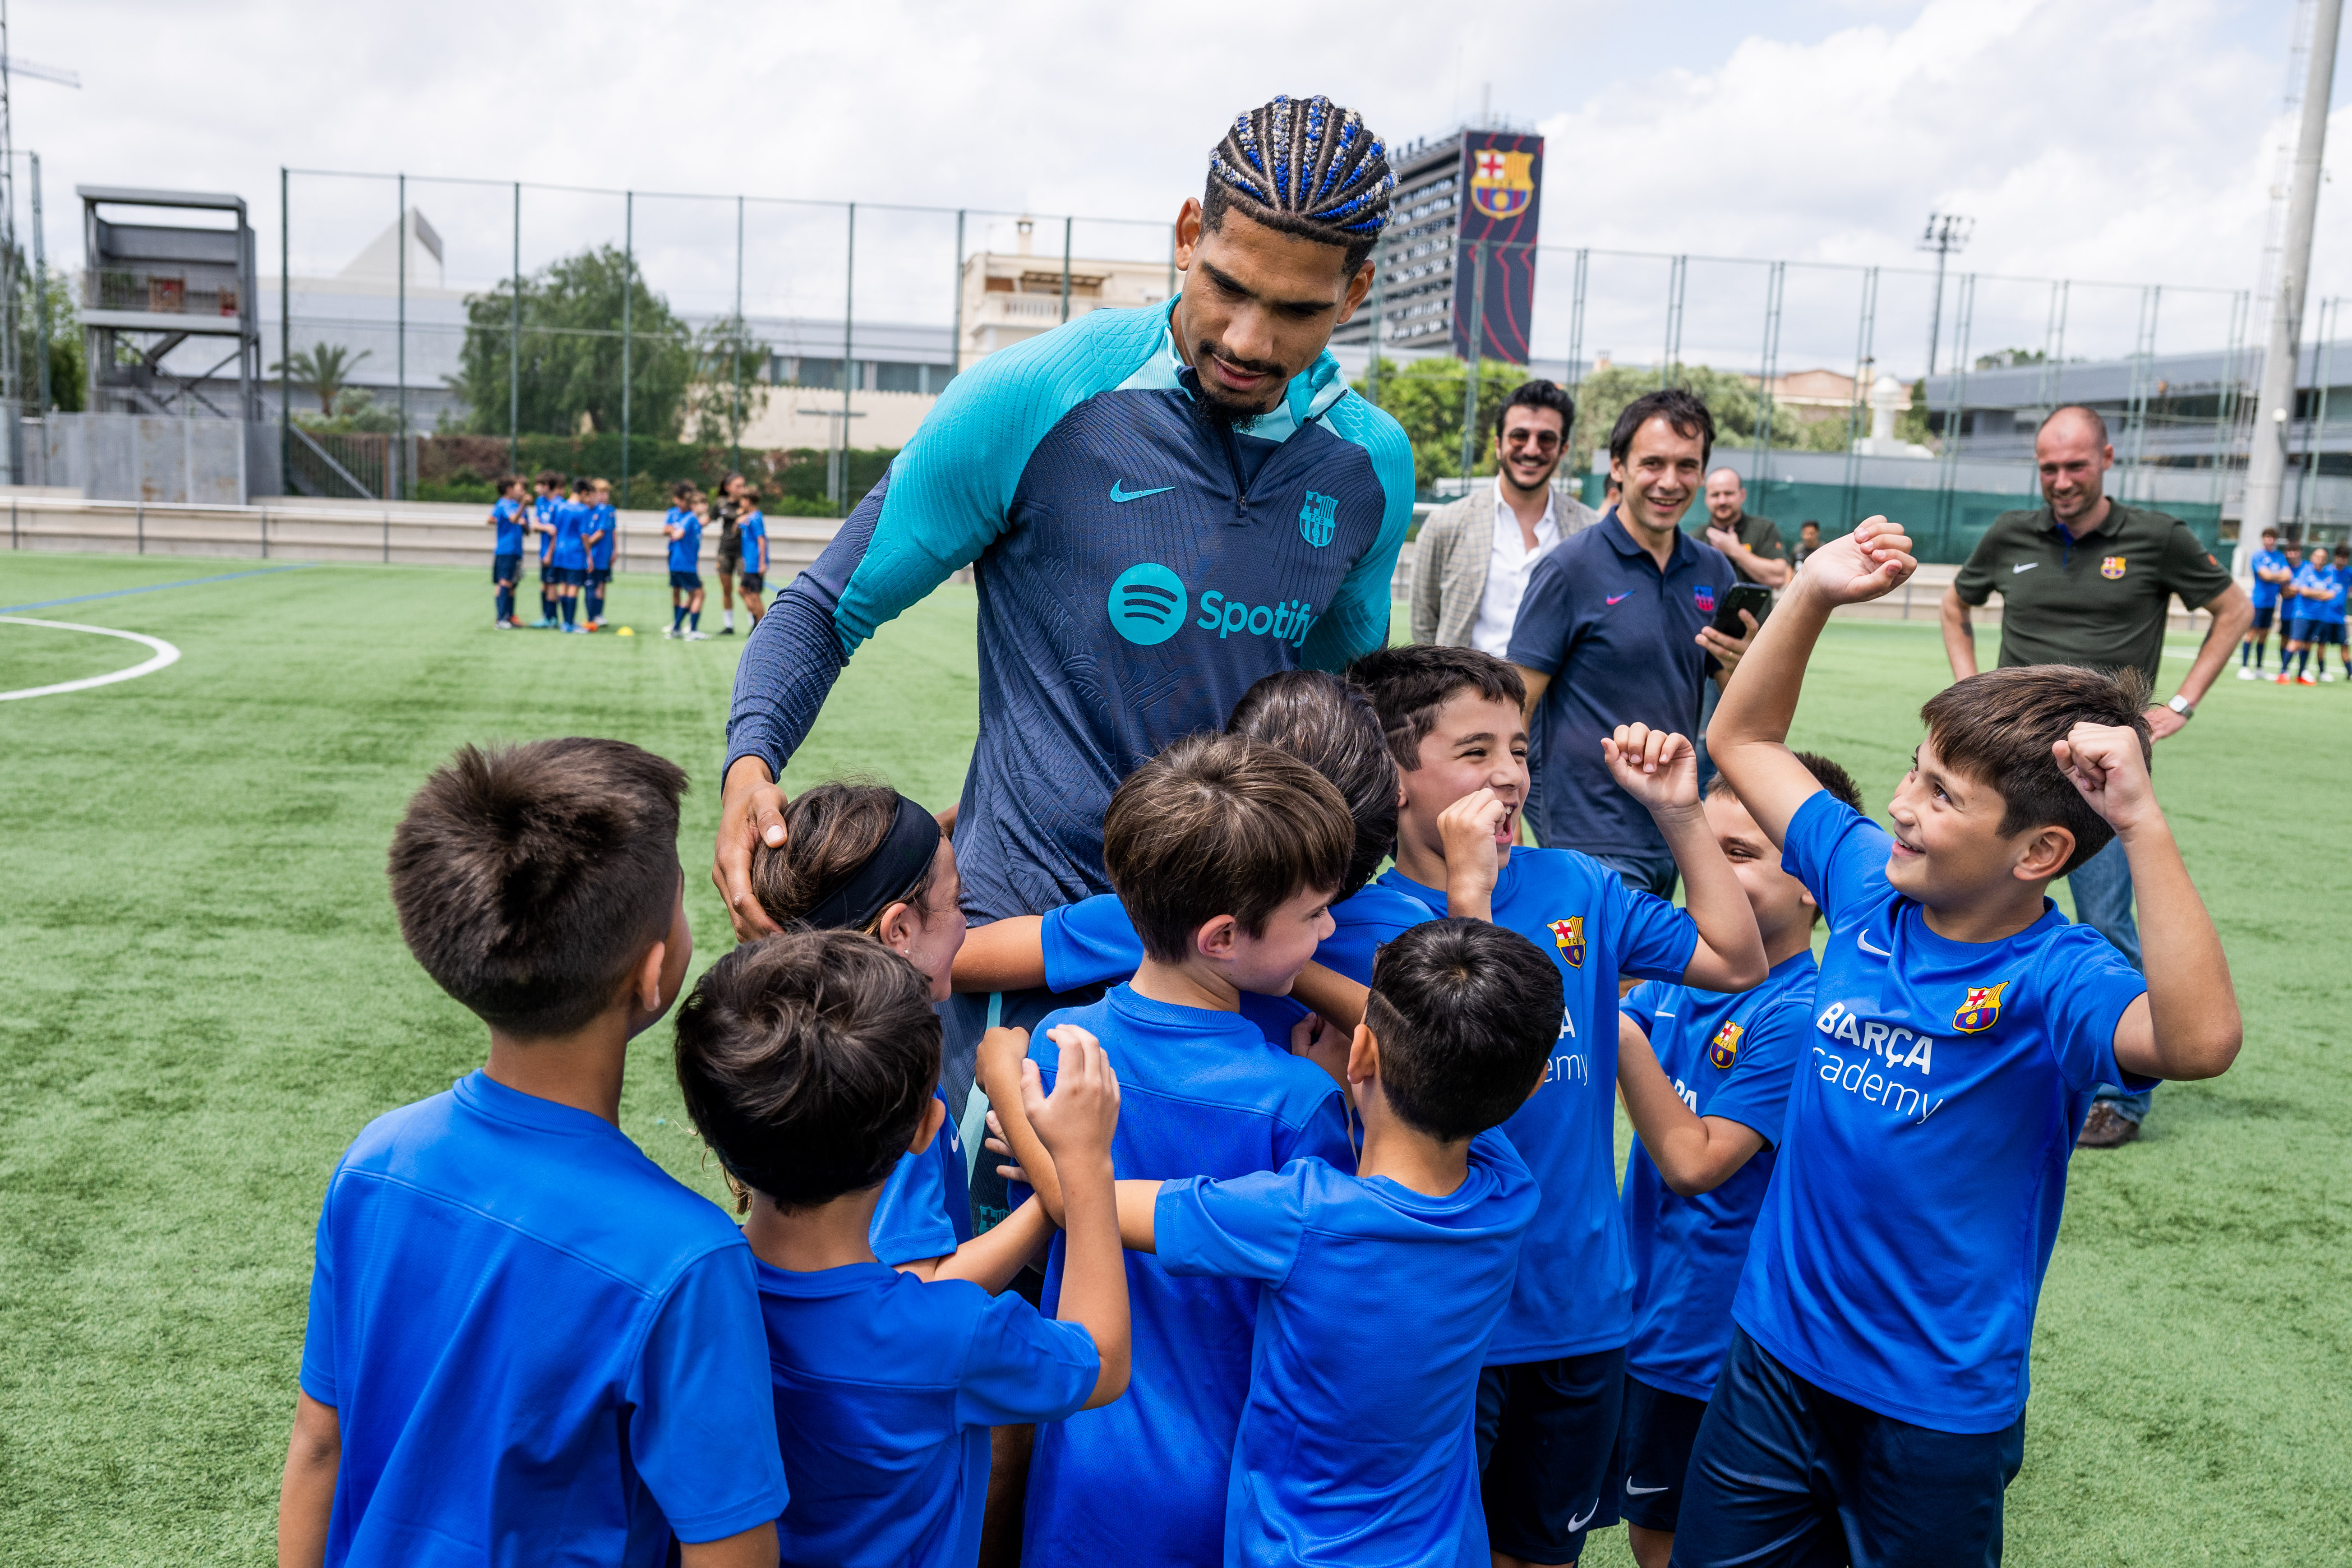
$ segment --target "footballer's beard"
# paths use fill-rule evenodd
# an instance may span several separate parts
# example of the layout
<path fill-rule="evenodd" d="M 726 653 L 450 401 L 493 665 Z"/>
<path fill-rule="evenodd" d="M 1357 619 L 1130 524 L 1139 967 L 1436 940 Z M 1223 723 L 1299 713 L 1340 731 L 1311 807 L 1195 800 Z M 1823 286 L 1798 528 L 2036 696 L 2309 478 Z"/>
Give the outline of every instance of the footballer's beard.
<path fill-rule="evenodd" d="M 1211 425 L 1232 428 L 1268 413 L 1277 406 L 1289 383 L 1278 365 L 1240 359 L 1218 353 L 1213 343 L 1204 341 L 1197 345 L 1193 354 L 1195 406 L 1200 416 Z M 1211 375 L 1201 369 L 1214 358 L 1243 372 L 1267 376 L 1267 390 L 1255 399 L 1243 399 L 1219 390 Z"/>

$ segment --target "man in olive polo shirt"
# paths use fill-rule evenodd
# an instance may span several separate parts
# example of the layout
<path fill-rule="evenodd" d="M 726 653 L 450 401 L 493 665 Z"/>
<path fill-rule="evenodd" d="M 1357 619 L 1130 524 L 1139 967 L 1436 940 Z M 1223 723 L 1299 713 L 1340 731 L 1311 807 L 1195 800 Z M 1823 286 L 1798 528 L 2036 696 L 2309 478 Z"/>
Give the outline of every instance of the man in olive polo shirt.
<path fill-rule="evenodd" d="M 2115 458 L 2103 417 L 2088 407 L 2064 405 L 2047 416 L 2036 436 L 2036 458 L 2045 507 L 2004 513 L 1988 530 L 1942 601 L 1942 630 L 1955 679 L 1979 673 L 1969 611 L 1997 591 L 2004 596 L 2000 665 L 2066 664 L 2116 670 L 2135 668 L 2156 688 L 2171 597 L 2211 612 L 2211 623 L 2196 659 L 2169 701 L 2146 710 L 2154 739 L 2162 740 L 2184 727 L 2252 621 L 2252 602 L 2183 521 L 2161 512 L 2122 505 L 2103 495 L 2103 478 Z M 2127 864 L 2118 839 L 2076 868 L 2069 878 L 2078 919 L 2105 935 L 2136 968 L 2142 963 Z M 2153 1091 L 2133 1094 L 2104 1085 L 2077 1141 L 2081 1146 L 2109 1149 L 2137 1138 Z"/>
<path fill-rule="evenodd" d="M 1777 589 L 1786 586 L 1794 575 L 1785 545 L 1773 520 L 1745 512 L 1745 484 L 1738 471 L 1725 466 L 1713 471 L 1706 479 L 1706 542 L 1725 554 L 1741 581 Z"/>

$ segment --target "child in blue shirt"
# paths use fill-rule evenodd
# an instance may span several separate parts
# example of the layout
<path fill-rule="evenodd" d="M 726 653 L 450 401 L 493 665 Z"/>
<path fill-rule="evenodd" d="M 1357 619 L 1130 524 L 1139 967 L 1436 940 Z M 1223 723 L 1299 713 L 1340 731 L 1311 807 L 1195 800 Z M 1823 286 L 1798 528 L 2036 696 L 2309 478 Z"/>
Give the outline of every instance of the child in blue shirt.
<path fill-rule="evenodd" d="M 1524 1235 L 1539 1204 L 1533 1176 L 1496 1126 L 1524 1102 L 1548 1072 L 1563 986 L 1552 962 L 1520 934 L 1459 917 L 1415 926 L 1381 950 L 1363 1022 L 1352 1033 L 1344 1067 L 1364 1124 L 1360 1163 L 1352 1175 L 1308 1154 L 1271 1171 L 1228 1179 L 1122 1180 L 1118 1203 L 1123 1238 L 1175 1276 L 1221 1277 L 1255 1285 L 1259 1299 L 1248 1393 L 1233 1446 L 1221 1558 L 1225 1564 L 1373 1563 L 1411 1568 L 1489 1568 L 1490 1552 L 1480 1500 L 1475 1418 L 1487 1338 L 1508 1306 Z"/>
<path fill-rule="evenodd" d="M 866 933 L 802 930 L 739 947 L 711 967 L 679 1013 L 677 1067 L 690 1118 L 751 1205 L 745 1233 L 753 1249 L 767 1339 L 776 1436 L 794 1489 L 777 1527 L 785 1568 L 970 1568 L 977 1562 L 992 1426 L 1056 1419 L 1117 1400 L 1129 1380 L 1126 1275 L 1118 1232 L 1109 1146 L 1118 1114 L 1118 1081 L 1100 1050 L 1084 1040 L 1066 1046 L 1051 1099 L 1033 1093 L 1025 1110 L 1062 1171 L 1067 1267 L 1058 1322 L 967 1279 L 927 1281 L 878 1261 L 868 1241 L 875 1210 L 891 1170 L 932 1144 L 945 1119 L 937 1097 L 942 1033 L 927 976 Z"/>
<path fill-rule="evenodd" d="M 1736 1332 L 1691 1458 L 1675 1556 L 1696 1563 L 1842 1556 L 1856 1563 L 1982 1563 L 1999 1558 L 2002 1492 L 2021 1464 L 2033 1308 L 2059 1226 L 2068 1159 L 2097 1086 L 2216 1077 L 2235 1059 L 2242 1027 L 2223 952 L 2149 784 L 2145 681 L 2060 665 L 1999 668 L 1954 683 L 1922 709 L 1926 734 L 1890 805 L 1891 833 L 1824 792 L 1784 744 L 1810 654 L 1832 607 L 1886 595 L 1916 568 L 1900 527 L 1874 517 L 1810 561 L 1734 672 L 1709 732 L 1710 755 L 1822 909 L 1829 929 L 1805 1051 L 1733 1310 Z M 2059 914 L 2046 888 L 2114 839 L 2122 841 L 2142 914 L 2145 981 L 2103 938 Z"/>
<path fill-rule="evenodd" d="M 551 559 L 555 538 L 558 510 L 563 505 L 562 477 L 552 470 L 543 470 L 533 481 L 536 493 L 532 504 L 531 532 L 537 535 L 542 616 L 540 629 L 555 629 L 559 625 L 555 604 L 557 581 Z"/>
<path fill-rule="evenodd" d="M 2310 628 L 2309 644 L 2315 650 L 2319 681 L 2328 681 L 2334 679 L 2326 667 L 2326 647 L 2332 646 L 2337 647 L 2339 667 L 2347 679 L 2352 679 L 2352 660 L 2347 660 L 2345 628 L 2347 586 L 2352 586 L 2352 548 L 2340 543 L 2335 548 L 2333 563 L 2325 567 L 2318 582 L 2326 595 L 2316 600 Z"/>
<path fill-rule="evenodd" d="M 698 627 L 705 591 L 699 573 L 700 543 L 708 505 L 690 481 L 679 481 L 672 487 L 672 503 L 665 518 L 663 531 L 667 542 L 667 569 L 673 605 L 673 619 L 664 637 L 684 640 L 708 640 Z"/>
<path fill-rule="evenodd" d="M 770 562 L 770 547 L 763 513 L 759 510 L 760 490 L 747 487 L 741 493 L 744 511 L 737 526 L 742 568 L 737 584 L 754 628 L 765 614 L 761 595 Z"/>
<path fill-rule="evenodd" d="M 525 525 L 521 479 L 509 474 L 497 480 L 497 499 L 486 523 L 494 530 L 494 626 L 498 629 L 514 629 L 514 587 L 519 578 Z"/>
<path fill-rule="evenodd" d="M 2294 566 L 2291 557 L 2277 548 L 2277 530 L 2266 527 L 2261 534 L 2261 548 L 2253 558 L 2252 595 L 2253 618 L 2242 642 L 2240 679 L 2260 679 L 2271 628 L 2280 611 L 2283 591 L 2294 577 Z M 2283 624 L 2280 627 L 2284 652 L 2287 626 Z"/>
<path fill-rule="evenodd" d="M 1119 1074 L 1123 1107 L 1111 1153 L 1120 1175 L 1162 1177 L 1176 1172 L 1224 1178 L 1278 1170 L 1303 1155 L 1354 1170 L 1340 1087 L 1320 1068 L 1272 1044 L 1237 1012 L 1242 994 L 1284 994 L 1332 927 L 1326 908 L 1346 875 L 1356 838 L 1344 799 L 1328 780 L 1283 751 L 1242 737 L 1197 735 L 1177 741 L 1129 775 L 1114 795 L 1104 821 L 1106 869 L 1142 941 L 1146 957 L 1133 978 L 1091 1005 L 1048 1014 L 1034 1042 L 1012 1030 L 991 1031 L 980 1047 L 981 1086 L 998 1107 L 1016 1097 L 1023 1048 L 1050 1086 L 1055 1066 L 1045 1043 L 1060 1025 L 1075 1025 L 1098 1041 Z M 1025 1498 L 1022 1560 L 1027 1568 L 1116 1563 L 1126 1568 L 1171 1568 L 1215 1561 L 1221 1553 L 1234 1437 L 1250 1386 L 1250 1346 L 1258 1324 L 1259 1289 L 1247 1280 L 1176 1278 L 1158 1259 L 1139 1253 L 1128 1258 L 1136 1376 L 1128 1400 L 1037 1429 Z M 1064 1289 L 1066 1242 L 1055 1240 L 1047 1268 L 1044 1299 L 1052 1303 Z M 1136 1468 L 1149 1462 L 1148 1489 Z"/>
<path fill-rule="evenodd" d="M 587 578 L 588 558 L 586 538 L 592 516 L 592 482 L 584 478 L 574 482 L 572 500 L 558 502 L 551 514 L 552 531 L 547 565 L 542 576 L 551 580 L 562 631 L 581 635 L 588 629 L 577 622 L 578 600 Z"/>
<path fill-rule="evenodd" d="M 1622 1202 L 1634 1277 L 1633 1312 L 1619 1447 L 1622 1515 L 1639 1568 L 1668 1568 L 1689 1452 L 1731 1336 L 1730 1307 L 1781 1132 L 1782 1116 L 1809 1026 L 1816 970 L 1810 941 L 1821 910 L 1802 884 L 1780 867 L 1779 853 L 1718 772 L 1708 786 L 1702 807 L 1756 914 L 1770 973 L 1757 989 L 1729 996 L 1645 981 L 1621 1002 L 1619 1083 L 1638 1139 L 1627 1161 Z M 1860 793 L 1843 767 L 1812 752 L 1796 757 L 1838 799 L 1859 809 Z"/>
<path fill-rule="evenodd" d="M 724 1213 L 665 1173 L 616 1126 L 628 1040 L 668 1011 L 691 958 L 676 843 L 685 774 L 672 763 L 617 741 L 567 739 L 457 755 L 414 797 L 391 845 L 391 886 L 404 936 L 425 972 L 489 1027 L 488 1063 L 446 1092 L 381 1116 L 354 1140 L 330 1180 L 319 1225 L 295 1424 L 280 1496 L 280 1562 L 394 1567 L 524 1559 L 657 1567 L 679 1542 L 688 1568 L 774 1562 L 773 1521 L 788 1496 L 776 1450 L 751 1251 Z"/>
<path fill-rule="evenodd" d="M 604 607 L 610 584 L 617 538 L 617 514 L 611 501 L 611 482 L 602 478 L 592 479 L 584 541 L 587 550 L 587 570 L 584 586 L 585 625 L 592 633 L 602 628 Z"/>
<path fill-rule="evenodd" d="M 1514 847 L 1528 782 L 1523 683 L 1513 666 L 1474 648 L 1414 645 L 1366 655 L 1350 672 L 1371 694 L 1399 764 L 1403 796 L 1394 868 L 1381 881 L 1444 914 L 1487 920 L 1520 932 L 1553 959 L 1566 991 L 1545 1082 L 1501 1127 L 1539 1184 L 1542 1205 L 1528 1233 L 1511 1304 L 1489 1347 L 1480 1398 L 1483 1504 L 1496 1563 L 1574 1563 L 1590 1530 L 1615 1522 L 1617 1487 L 1611 1478 L 1633 1322 L 1633 1278 L 1612 1166 L 1620 974 L 1730 992 L 1759 984 L 1768 972 L 1753 911 L 1699 807 L 1695 757 L 1687 739 L 1628 725 L 1602 742 L 1604 761 L 1617 783 L 1652 813 L 1687 885 L 1687 913 L 1626 883 L 1603 864 L 1575 851 Z"/>
<path fill-rule="evenodd" d="M 2326 546 L 2315 543 L 2308 547 L 2304 563 L 2296 571 L 2283 595 L 2282 616 L 2287 622 L 2281 670 L 2276 683 L 2316 684 L 2309 668 L 2311 648 L 2325 623 L 2325 608 L 2334 584 Z M 2325 675 L 2324 652 L 2321 658 L 2321 675 Z M 2290 675 L 2289 660 L 2295 664 Z"/>
<path fill-rule="evenodd" d="M 1395 842 L 1398 775 L 1376 712 L 1365 694 L 1328 671 L 1296 670 L 1271 674 L 1251 686 L 1233 710 L 1225 731 L 1277 746 L 1321 773 L 1345 797 L 1355 826 L 1354 850 L 1330 913 L 1335 930 L 1318 946 L 1316 963 L 1362 986 L 1370 984 L 1375 950 L 1402 931 L 1433 917 L 1418 900 L 1370 881 Z M 1145 956 L 1133 922 L 1117 895 L 1105 893 L 1034 916 L 1005 918 L 972 931 L 956 962 L 956 989 L 999 993 L 1042 986 L 1058 992 L 1132 977 Z M 1310 1054 L 1341 1080 L 1347 1036 L 1323 1027 L 1299 998 L 1244 993 L 1239 1011 L 1276 1046 Z"/>

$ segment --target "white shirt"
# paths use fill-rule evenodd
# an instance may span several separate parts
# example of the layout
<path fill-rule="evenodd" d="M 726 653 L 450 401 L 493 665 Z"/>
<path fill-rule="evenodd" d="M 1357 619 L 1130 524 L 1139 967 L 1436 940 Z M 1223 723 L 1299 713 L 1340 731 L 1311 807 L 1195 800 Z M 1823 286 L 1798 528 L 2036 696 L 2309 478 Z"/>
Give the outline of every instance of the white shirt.
<path fill-rule="evenodd" d="M 1468 637 L 1473 647 L 1498 658 L 1507 658 L 1511 634 L 1533 567 L 1539 557 L 1560 542 L 1561 535 L 1552 490 L 1547 486 L 1545 510 L 1536 528 L 1536 543 L 1532 551 L 1524 547 L 1519 520 L 1504 498 L 1499 478 L 1494 483 L 1495 520 L 1486 588 Z"/>

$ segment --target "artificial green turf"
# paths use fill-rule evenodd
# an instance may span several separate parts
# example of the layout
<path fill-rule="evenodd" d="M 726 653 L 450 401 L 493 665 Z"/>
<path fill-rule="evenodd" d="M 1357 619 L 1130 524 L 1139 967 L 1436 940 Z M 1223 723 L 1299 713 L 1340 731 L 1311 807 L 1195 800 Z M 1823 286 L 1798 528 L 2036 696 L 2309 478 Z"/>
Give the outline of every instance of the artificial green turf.
<path fill-rule="evenodd" d="M 0 1559 L 28 1563 L 267 1562 L 302 1324 L 315 1207 L 338 1152 L 372 1116 L 444 1087 L 479 1061 L 483 1035 L 406 958 L 383 887 L 384 847 L 406 795 L 459 742 L 582 732 L 621 736 L 677 758 L 696 776 L 682 837 L 692 920 L 708 958 L 728 931 L 706 874 L 735 639 L 682 646 L 659 639 L 667 595 L 652 577 L 623 580 L 612 605 L 637 637 L 491 632 L 486 573 L 322 566 L 16 613 L 141 631 L 177 643 L 184 657 L 155 676 L 74 694 L 0 703 Z M 2224 1080 L 2166 1089 L 2142 1143 L 2076 1159 L 2065 1229 L 2042 1303 L 2025 1470 L 2009 1494 L 2011 1560 L 2029 1563 L 2352 1562 L 2352 1314 L 2345 1152 L 2352 1113 L 2336 1036 L 2345 994 L 2332 917 L 2352 835 L 2326 805 L 2343 776 L 2352 691 L 2222 682 L 2186 733 L 2159 750 L 2158 782 L 2230 948 L 2249 1023 L 2246 1056 Z M 971 593 L 941 589 L 856 659 L 787 782 L 876 772 L 934 807 L 954 798 L 975 732 Z M 1840 758 L 1879 800 L 1898 776 L 1943 661 L 1931 627 L 1841 624 L 1827 636 L 1796 740 Z M 0 606 L 217 574 L 233 563 L 0 554 Z M 660 1028 L 637 1042 L 622 1113 L 625 1130 L 683 1179 L 718 1194 L 679 1116 Z M 0 691 L 121 668 L 146 656 L 128 642 L 0 625 Z M 1588 1563 L 1625 1563 L 1622 1531 L 1597 1535 Z"/>

